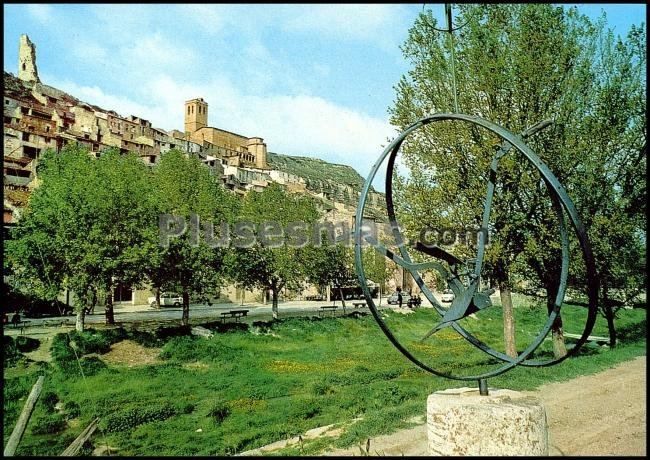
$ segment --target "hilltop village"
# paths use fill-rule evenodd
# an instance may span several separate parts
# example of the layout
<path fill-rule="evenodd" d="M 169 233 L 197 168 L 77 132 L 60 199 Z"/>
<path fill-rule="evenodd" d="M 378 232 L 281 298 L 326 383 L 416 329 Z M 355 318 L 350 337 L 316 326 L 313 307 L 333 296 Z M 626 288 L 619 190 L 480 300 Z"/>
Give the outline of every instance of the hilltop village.
<path fill-rule="evenodd" d="M 250 137 L 209 126 L 209 103 L 201 97 L 186 101 L 184 107 L 184 130 L 165 131 L 152 125 L 151 121 L 135 115 L 124 116 L 116 112 L 84 101 L 40 81 L 36 59 L 36 48 L 27 35 L 21 35 L 19 42 L 18 76 L 4 71 L 4 107 L 3 232 L 6 239 L 9 235 L 8 230 L 20 217 L 21 210 L 26 206 L 31 189 L 38 186 L 36 167 L 41 153 L 48 148 L 58 151 L 67 144 L 77 142 L 85 145 L 91 154 L 98 157 L 106 148 L 117 148 L 124 152 L 135 152 L 145 164 L 154 166 L 164 154 L 172 149 L 179 149 L 189 155 L 196 155 L 225 186 L 234 193 L 243 195 L 252 190 L 260 191 L 273 182 L 281 184 L 289 191 L 308 194 L 316 198 L 324 215 L 323 220 L 334 223 L 344 223 L 351 228 L 364 179 L 352 167 L 328 163 L 318 159 L 277 154 L 268 151 L 263 137 L 254 136 Z M 382 194 L 371 190 L 368 200 L 367 217 L 381 222 L 385 215 L 385 200 Z"/>

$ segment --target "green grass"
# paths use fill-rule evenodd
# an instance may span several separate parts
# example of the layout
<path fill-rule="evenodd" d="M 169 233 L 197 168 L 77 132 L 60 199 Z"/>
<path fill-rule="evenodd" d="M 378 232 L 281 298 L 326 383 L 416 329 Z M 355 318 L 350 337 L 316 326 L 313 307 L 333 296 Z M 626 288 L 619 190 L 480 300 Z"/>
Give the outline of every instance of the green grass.
<path fill-rule="evenodd" d="M 323 439 L 283 451 L 288 454 L 317 453 L 329 445 L 343 447 L 407 426 L 407 418 L 425 413 L 426 396 L 439 389 L 476 385 L 472 382 L 454 381 L 429 375 L 408 361 L 388 341 L 370 315 L 358 318 L 292 318 L 273 323 L 257 323 L 247 331 L 241 328 L 223 329 L 211 339 L 189 336 L 186 329 L 177 328 L 152 334 L 117 331 L 92 331 L 82 334 L 60 335 L 53 344 L 53 365 L 31 364 L 5 368 L 3 421 L 6 441 L 38 373 L 46 376 L 43 392 L 49 396 L 40 401 L 16 455 L 58 455 L 96 415 L 102 419 L 98 432 L 93 436 L 94 444 L 119 448 L 118 455 L 149 456 L 230 455 L 303 433 L 311 428 L 363 418 L 345 430 L 339 439 Z M 489 380 L 489 386 L 529 391 L 542 384 L 602 370 L 646 352 L 646 311 L 637 309 L 621 311 L 617 324 L 622 343 L 614 349 L 590 349 L 556 366 L 541 368 L 519 368 Z M 418 349 L 419 356 L 439 368 L 470 375 L 488 367 L 490 360 L 444 330 Z M 92 360 L 83 362 L 86 378 L 82 379 L 76 358 L 70 354 L 70 337 L 79 352 L 104 352 L 109 345 L 126 337 L 148 346 L 161 346 L 162 364 L 134 367 L 107 365 Z M 389 314 L 386 320 L 406 346 L 414 346 L 436 317 L 431 309 L 421 309 L 410 315 Z M 462 323 L 481 339 L 502 350 L 500 308 L 481 311 L 480 322 L 467 317 Z M 533 339 L 544 321 L 543 312 L 520 305 L 516 310 L 518 349 Z M 566 331 L 579 332 L 585 312 L 582 308 L 568 306 L 562 310 Z M 599 318 L 593 335 L 607 335 L 604 320 Z M 50 410 L 53 400 L 64 404 L 63 412 L 57 415 Z"/>

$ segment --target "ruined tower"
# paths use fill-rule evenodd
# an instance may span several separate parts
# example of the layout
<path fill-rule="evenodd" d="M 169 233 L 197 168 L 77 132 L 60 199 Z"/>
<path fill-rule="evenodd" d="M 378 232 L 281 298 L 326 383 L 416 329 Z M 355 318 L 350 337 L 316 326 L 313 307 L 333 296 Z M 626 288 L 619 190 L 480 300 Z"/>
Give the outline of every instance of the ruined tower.
<path fill-rule="evenodd" d="M 185 102 L 185 133 L 190 135 L 201 128 L 207 127 L 208 115 L 208 104 L 201 98 L 197 98 Z"/>
<path fill-rule="evenodd" d="M 36 56 L 35 45 L 31 42 L 26 34 L 22 34 L 20 38 L 19 47 L 19 59 L 18 78 L 25 81 L 32 82 L 40 82 L 36 64 Z"/>

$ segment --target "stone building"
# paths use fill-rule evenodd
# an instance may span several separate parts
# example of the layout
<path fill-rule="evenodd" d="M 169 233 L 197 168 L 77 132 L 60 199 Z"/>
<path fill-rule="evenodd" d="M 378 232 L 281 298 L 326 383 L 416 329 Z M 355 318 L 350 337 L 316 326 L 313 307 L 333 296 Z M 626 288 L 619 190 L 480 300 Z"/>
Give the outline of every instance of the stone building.
<path fill-rule="evenodd" d="M 207 154 L 228 160 L 228 164 L 234 166 L 245 166 L 260 169 L 268 169 L 267 158 L 267 147 L 262 138 L 258 137 L 248 138 L 242 135 L 213 127 L 208 127 L 208 103 L 201 98 L 185 101 L 185 128 L 186 138 L 204 146 Z"/>

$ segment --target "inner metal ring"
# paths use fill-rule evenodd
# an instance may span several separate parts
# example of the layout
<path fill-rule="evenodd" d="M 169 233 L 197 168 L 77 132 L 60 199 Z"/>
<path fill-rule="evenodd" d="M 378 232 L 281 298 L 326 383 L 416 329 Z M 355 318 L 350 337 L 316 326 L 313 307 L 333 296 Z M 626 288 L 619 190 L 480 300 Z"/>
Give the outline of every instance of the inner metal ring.
<path fill-rule="evenodd" d="M 410 360 L 420 367 L 436 375 L 459 380 L 475 380 L 495 376 L 505 372 L 518 364 L 529 366 L 546 366 L 559 363 L 568 357 L 575 354 L 586 341 L 593 327 L 596 317 L 598 285 L 593 257 L 585 229 L 578 216 L 574 205 L 557 179 L 548 168 L 530 148 L 517 136 L 501 127 L 479 117 L 460 114 L 450 114 L 442 113 L 421 119 L 405 129 L 401 135 L 388 145 L 374 166 L 364 185 L 357 208 L 355 236 L 355 258 L 356 270 L 366 299 L 375 319 L 394 346 Z M 382 319 L 370 295 L 361 257 L 361 224 L 367 195 L 373 180 L 380 166 L 389 155 L 386 193 L 388 210 L 394 234 L 398 242 L 403 241 L 395 218 L 392 200 L 392 172 L 395 158 L 406 136 L 415 130 L 430 123 L 445 120 L 460 120 L 481 126 L 504 139 L 505 143 L 521 152 L 539 171 L 548 188 L 560 222 L 563 258 L 560 287 L 553 308 L 544 327 L 536 339 L 516 358 L 512 358 L 489 347 L 454 322 L 452 326 L 456 331 L 473 345 L 492 356 L 507 363 L 493 371 L 474 376 L 455 376 L 431 368 L 412 355 L 396 338 Z M 560 310 L 566 286 L 566 275 L 568 271 L 568 240 L 565 230 L 562 207 L 566 210 L 580 242 L 587 271 L 588 296 L 589 300 L 588 316 L 583 333 L 576 344 L 564 357 L 547 361 L 525 360 L 541 343 L 548 333 Z M 402 264 L 411 274 L 422 291 L 438 312 L 443 314 L 432 294 L 419 275 L 417 268 L 428 264 L 413 264 L 403 244 L 398 246 L 403 259 Z"/>

